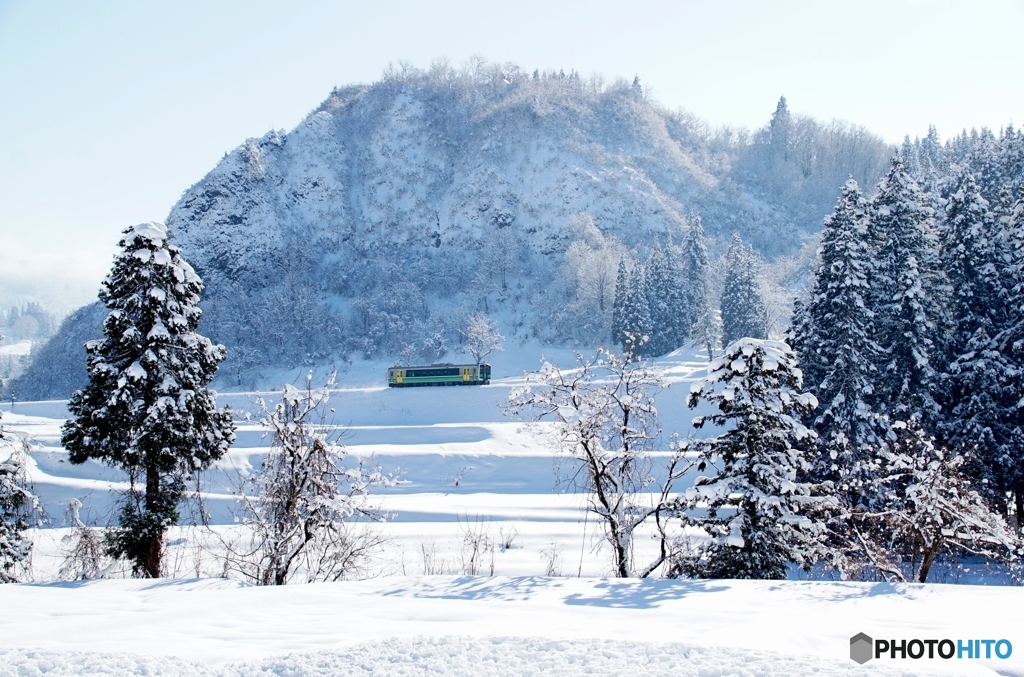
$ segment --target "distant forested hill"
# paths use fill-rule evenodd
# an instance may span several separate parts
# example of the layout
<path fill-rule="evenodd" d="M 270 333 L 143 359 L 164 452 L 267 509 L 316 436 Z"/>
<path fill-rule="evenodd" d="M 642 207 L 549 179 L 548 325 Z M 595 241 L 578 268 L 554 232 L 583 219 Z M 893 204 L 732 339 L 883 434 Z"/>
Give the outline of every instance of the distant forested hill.
<path fill-rule="evenodd" d="M 243 384 L 261 365 L 294 366 L 332 355 L 359 354 L 375 357 L 419 353 L 423 359 L 436 359 L 460 340 L 458 331 L 468 314 L 480 311 L 496 317 L 511 338 L 531 335 L 550 342 L 594 344 L 610 340 L 609 292 L 620 258 L 642 260 L 651 250 L 682 241 L 692 217 L 700 215 L 713 257 L 721 254 L 735 231 L 767 259 L 794 254 L 820 227 L 848 175 L 869 187 L 882 175 L 892 148 L 862 128 L 840 122 L 824 123 L 790 113 L 785 100 L 765 102 L 766 127 L 755 131 L 716 128 L 684 112 L 667 111 L 646 95 L 639 80 L 609 84 L 573 73 L 526 73 L 513 65 L 477 62 L 459 71 L 439 63 L 428 70 L 389 70 L 376 84 L 336 89 L 291 132 L 274 131 L 240 145 L 183 195 L 166 220 L 189 260 L 205 280 L 203 332 L 228 346 L 229 358 L 222 371 Z"/>

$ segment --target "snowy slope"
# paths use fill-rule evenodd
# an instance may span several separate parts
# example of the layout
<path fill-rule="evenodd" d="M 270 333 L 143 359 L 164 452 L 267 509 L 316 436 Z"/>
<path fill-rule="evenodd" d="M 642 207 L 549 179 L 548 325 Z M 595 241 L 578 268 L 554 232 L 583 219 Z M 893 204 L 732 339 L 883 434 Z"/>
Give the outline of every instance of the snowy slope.
<path fill-rule="evenodd" d="M 354 365 L 332 396 L 333 424 L 344 431 L 343 441 L 353 457 L 375 459 L 386 471 L 398 473 L 402 481 L 394 487 L 381 490 L 384 509 L 396 511 L 398 521 L 420 521 L 427 514 L 447 523 L 459 516 L 502 518 L 563 519 L 563 499 L 557 496 L 558 456 L 542 433 L 502 414 L 510 388 L 523 383 L 522 367 L 539 367 L 538 352 L 510 350 L 508 354 L 497 354 L 493 384 L 479 387 L 394 389 L 381 386 L 387 362 L 361 362 Z M 119 472 L 93 461 L 72 467 L 60 445 L 60 428 L 68 414 L 63 401 L 5 403 L 2 407 L 4 428 L 29 436 L 33 446 L 31 477 L 48 513 L 57 520 L 72 497 L 83 501 L 83 515 L 103 524 L 112 512 L 111 489 L 119 490 L 127 479 Z M 205 505 L 217 523 L 230 523 L 232 481 L 238 471 L 258 467 L 270 443 L 260 425 L 243 417 L 246 412 L 257 416 L 254 393 L 222 393 L 217 400 L 237 411 L 237 440 L 227 457 L 202 476 L 202 489 L 207 493 Z M 671 432 L 685 436 L 693 432 L 690 422 L 694 412 L 685 406 L 690 381 L 703 375 L 705 357 L 684 351 L 657 361 L 672 385 L 658 395 L 665 445 Z M 547 351 L 548 358 L 566 367 L 575 363 L 569 350 Z M 284 380 L 300 382 L 304 375 L 301 371 L 278 374 Z M 272 407 L 276 395 L 272 392 L 262 395 Z M 468 495 L 499 497 L 467 500 Z M 515 506 L 515 501 L 532 501 L 532 505 Z M 577 522 L 578 506 L 570 519 Z"/>

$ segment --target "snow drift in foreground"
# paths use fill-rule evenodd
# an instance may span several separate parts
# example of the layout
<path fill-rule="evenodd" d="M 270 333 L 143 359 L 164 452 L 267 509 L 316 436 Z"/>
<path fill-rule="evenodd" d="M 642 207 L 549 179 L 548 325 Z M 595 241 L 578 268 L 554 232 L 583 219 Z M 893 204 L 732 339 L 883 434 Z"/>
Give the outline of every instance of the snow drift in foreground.
<path fill-rule="evenodd" d="M 82 583 L 0 585 L 0 675 L 131 674 L 168 675 L 528 675 L 535 674 L 766 675 L 925 674 L 1024 675 L 1023 651 L 1005 660 L 874 660 L 862 668 L 849 659 L 849 637 L 863 631 L 878 638 L 1005 638 L 1021 646 L 1024 627 L 1018 612 L 1024 593 L 1018 588 L 779 581 L 616 580 L 579 578 L 426 576 L 381 578 L 366 581 L 260 588 L 222 579 L 184 580 L 111 580 Z"/>

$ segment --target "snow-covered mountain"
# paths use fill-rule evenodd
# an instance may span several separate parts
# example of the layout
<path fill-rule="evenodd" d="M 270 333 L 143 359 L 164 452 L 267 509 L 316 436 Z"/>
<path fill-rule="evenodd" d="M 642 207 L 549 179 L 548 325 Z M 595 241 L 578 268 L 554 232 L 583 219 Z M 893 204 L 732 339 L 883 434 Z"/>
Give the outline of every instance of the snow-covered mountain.
<path fill-rule="evenodd" d="M 376 84 L 337 89 L 291 132 L 274 131 L 240 145 L 183 195 L 166 220 L 186 256 L 206 282 L 202 331 L 229 347 L 224 376 L 246 385 L 266 365 L 291 366 L 352 354 L 374 357 L 416 353 L 434 359 L 459 342 L 458 330 L 468 313 L 482 311 L 496 316 L 511 340 L 532 336 L 554 343 L 607 341 L 610 326 L 603 287 L 596 302 L 584 285 L 609 284 L 608 275 L 581 275 L 586 269 L 614 267 L 622 255 L 642 257 L 653 247 L 679 241 L 692 214 L 700 214 L 714 254 L 735 231 L 768 258 L 797 251 L 831 207 L 840 186 L 849 174 L 872 186 L 890 150 L 878 137 L 844 123 L 822 124 L 790 114 L 783 99 L 768 126 L 756 132 L 716 129 L 686 113 L 667 111 L 645 95 L 639 81 L 610 85 L 572 73 L 528 74 L 511 65 L 479 64 L 462 72 L 439 66 L 427 71 L 390 71 Z M 30 373 L 21 387 L 57 380 Z M 35 398 L 68 394 L 38 391 Z"/>

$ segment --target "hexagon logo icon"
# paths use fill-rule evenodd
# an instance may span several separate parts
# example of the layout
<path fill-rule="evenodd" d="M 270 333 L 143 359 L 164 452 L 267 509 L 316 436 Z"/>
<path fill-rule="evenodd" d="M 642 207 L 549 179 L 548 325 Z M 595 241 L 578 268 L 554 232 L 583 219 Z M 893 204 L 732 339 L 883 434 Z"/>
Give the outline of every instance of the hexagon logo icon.
<path fill-rule="evenodd" d="M 873 657 L 873 639 L 862 632 L 850 638 L 850 658 L 859 664 L 863 665 Z"/>

